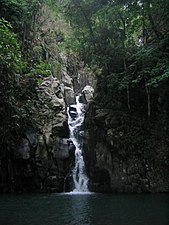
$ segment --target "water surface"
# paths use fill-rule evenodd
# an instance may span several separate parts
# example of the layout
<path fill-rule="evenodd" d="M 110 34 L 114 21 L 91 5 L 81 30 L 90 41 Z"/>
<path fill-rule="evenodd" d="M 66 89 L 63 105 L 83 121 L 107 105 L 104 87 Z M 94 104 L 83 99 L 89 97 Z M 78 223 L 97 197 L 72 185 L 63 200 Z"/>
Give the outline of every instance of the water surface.
<path fill-rule="evenodd" d="M 0 225 L 169 225 L 169 194 L 149 194 L 131 195 L 121 194 L 113 195 L 95 194 L 85 194 L 81 195 L 73 194 L 69 195 L 59 194 L 22 194 L 18 195 L 0 195 Z"/>

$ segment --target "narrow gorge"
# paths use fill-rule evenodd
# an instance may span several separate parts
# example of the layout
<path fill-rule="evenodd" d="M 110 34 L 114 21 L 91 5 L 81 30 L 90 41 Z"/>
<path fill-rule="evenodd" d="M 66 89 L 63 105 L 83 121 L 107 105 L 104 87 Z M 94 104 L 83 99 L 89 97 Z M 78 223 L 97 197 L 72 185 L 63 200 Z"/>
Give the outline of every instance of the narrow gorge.
<path fill-rule="evenodd" d="M 0 225 L 169 225 L 168 207 L 169 200 L 169 0 L 0 0 Z"/>
<path fill-rule="evenodd" d="M 54 192 L 58 193 L 75 191 L 84 192 L 122 193 L 169 192 L 169 138 L 168 134 L 169 130 L 168 115 L 169 111 L 168 92 L 169 67 L 168 4 L 165 0 L 161 1 L 100 1 L 66 1 L 53 2 L 52 0 L 34 1 L 3 1 L 0 10 L 0 29 L 1 33 L 0 40 L 0 116 L 1 120 L 0 131 L 0 192 Z"/>

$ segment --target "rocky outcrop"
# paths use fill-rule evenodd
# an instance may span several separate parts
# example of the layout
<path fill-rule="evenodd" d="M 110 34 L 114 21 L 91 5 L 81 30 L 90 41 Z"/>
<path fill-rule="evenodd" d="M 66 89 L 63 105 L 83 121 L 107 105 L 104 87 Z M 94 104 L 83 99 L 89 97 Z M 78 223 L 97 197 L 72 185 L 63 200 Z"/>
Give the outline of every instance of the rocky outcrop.
<path fill-rule="evenodd" d="M 74 153 L 75 149 L 73 143 L 69 139 L 69 131 L 67 123 L 66 106 L 64 100 L 64 95 L 59 81 L 52 76 L 44 79 L 37 91 L 38 95 L 38 99 L 33 109 L 34 115 L 34 119 L 36 122 L 36 129 L 31 128 L 27 128 L 24 133 L 19 145 L 13 152 L 12 169 L 13 179 L 12 190 L 17 191 L 30 191 L 53 192 L 62 192 L 64 187 L 64 180 L 71 170 L 74 164 Z"/>
<path fill-rule="evenodd" d="M 62 61 L 63 59 L 65 66 L 66 64 L 66 74 L 72 79 L 72 83 L 74 92 L 76 95 L 82 92 L 83 90 L 86 86 L 95 87 L 95 77 L 92 71 L 86 68 L 85 67 L 84 62 L 80 61 L 80 60 L 75 54 L 71 54 L 71 53 L 66 56 L 62 57 Z M 63 71 L 62 76 L 63 83 L 65 83 L 65 71 Z M 71 87 L 70 84 L 69 87 Z"/>
<path fill-rule="evenodd" d="M 140 111 L 138 106 L 132 114 L 125 108 L 118 109 L 119 104 L 113 105 L 109 108 L 102 104 L 102 106 L 95 97 L 95 101 L 91 103 L 86 116 L 85 123 L 86 132 L 85 133 L 85 140 L 84 157 L 88 175 L 90 179 L 90 190 L 98 192 L 169 192 L 169 156 L 168 152 L 169 140 L 168 135 L 169 125 L 166 121 L 166 110 L 161 108 L 160 113 L 157 113 L 149 118 Z M 136 104 L 141 104 L 138 100 Z"/>
<path fill-rule="evenodd" d="M 62 192 L 64 189 L 68 191 L 72 184 L 72 178 L 69 176 L 74 166 L 75 158 L 75 147 L 69 137 L 69 133 L 67 113 L 67 107 L 75 103 L 75 94 L 73 83 L 73 79 L 67 74 L 63 70 L 63 76 L 61 81 L 52 75 L 43 79 L 37 90 L 37 100 L 29 100 L 29 106 L 32 113 L 32 117 L 35 124 L 27 127 L 22 133 L 22 136 L 17 147 L 11 145 L 10 155 L 7 155 L 7 150 L 5 150 L 5 157 L 3 160 L 3 164 L 0 168 L 0 176 L 2 180 L 0 186 L 0 192 L 19 191 L 58 192 Z M 75 89 L 78 94 L 83 89 L 81 96 L 84 102 L 86 103 L 90 101 L 93 94 L 93 89 L 89 85 L 85 87 L 81 86 L 79 90 Z M 76 111 L 70 107 L 71 115 L 76 114 Z"/>
<path fill-rule="evenodd" d="M 62 80 L 59 80 L 52 75 L 43 79 L 37 90 L 37 99 L 28 100 L 27 105 L 32 115 L 32 124 L 25 126 L 20 138 L 19 143 L 10 144 L 4 148 L 4 155 L 1 156 L 0 173 L 0 192 L 19 191 L 57 192 L 62 192 L 64 189 L 68 191 L 72 184 L 72 179 L 69 175 L 74 166 L 75 156 L 75 147 L 69 138 L 69 134 L 67 112 L 67 107 L 75 103 L 75 94 L 82 92 L 83 100 L 86 103 L 90 101 L 93 94 L 93 90 L 91 86 L 85 87 L 81 85 L 78 89 L 74 90 L 73 82 L 76 78 L 75 74 L 72 79 L 68 74 L 66 69 L 63 68 Z M 73 108 L 70 107 L 71 115 L 76 114 Z M 87 80 L 83 83 L 86 84 Z"/>
<path fill-rule="evenodd" d="M 65 87 L 64 90 L 65 102 L 67 106 L 68 106 L 75 103 L 75 94 L 73 89 L 69 87 Z"/>
<path fill-rule="evenodd" d="M 37 147 L 36 154 L 36 159 L 38 162 L 37 171 L 39 172 L 41 180 L 45 189 L 59 192 L 63 191 L 64 177 L 70 172 L 71 168 L 71 164 L 73 164 L 73 157 L 68 153 L 72 150 L 68 144 L 69 132 L 67 123 L 66 106 L 64 100 L 64 96 L 61 90 L 60 83 L 57 79 L 51 76 L 44 81 L 39 88 L 38 94 L 40 102 L 40 110 L 37 116 L 37 122 L 39 130 L 39 143 Z"/>
<path fill-rule="evenodd" d="M 86 85 L 83 89 L 80 96 L 80 102 L 84 104 L 89 104 L 90 101 L 91 103 L 92 98 L 93 100 L 94 88 L 92 86 L 88 85 Z"/>

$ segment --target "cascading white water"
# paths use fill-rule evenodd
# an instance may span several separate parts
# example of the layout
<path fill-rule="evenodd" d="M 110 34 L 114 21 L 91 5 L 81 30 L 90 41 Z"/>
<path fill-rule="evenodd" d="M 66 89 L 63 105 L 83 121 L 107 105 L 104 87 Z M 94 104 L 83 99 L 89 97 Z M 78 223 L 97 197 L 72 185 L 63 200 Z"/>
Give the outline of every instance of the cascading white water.
<path fill-rule="evenodd" d="M 83 123 L 84 119 L 84 113 L 85 113 L 83 104 L 79 102 L 79 96 L 77 96 L 76 99 L 76 103 L 75 105 L 71 105 L 67 110 L 68 118 L 68 122 L 70 133 L 70 138 L 75 146 L 76 147 L 75 154 L 75 166 L 72 172 L 74 185 L 74 189 L 73 192 L 88 192 L 88 178 L 86 175 L 85 170 L 85 166 L 82 153 L 82 147 L 80 143 L 79 136 L 80 135 L 79 133 Z"/>

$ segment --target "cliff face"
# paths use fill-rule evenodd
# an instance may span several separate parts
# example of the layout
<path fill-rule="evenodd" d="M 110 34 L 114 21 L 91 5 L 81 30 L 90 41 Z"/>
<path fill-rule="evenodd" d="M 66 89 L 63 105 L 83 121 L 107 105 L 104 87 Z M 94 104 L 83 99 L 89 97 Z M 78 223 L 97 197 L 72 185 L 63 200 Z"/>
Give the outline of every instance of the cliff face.
<path fill-rule="evenodd" d="M 52 192 L 54 191 L 59 192 L 63 191 L 64 177 L 69 173 L 74 159 L 73 157 L 74 145 L 68 145 L 67 141 L 69 137 L 69 132 L 67 124 L 66 107 L 63 94 L 60 83 L 57 79 L 52 76 L 44 79 L 44 80 L 37 90 L 38 96 L 37 100 L 32 103 L 30 99 L 30 110 L 32 111 L 34 120 L 36 124 L 35 128 L 30 127 L 26 127 L 17 146 L 10 149 L 10 156 L 6 157 L 6 160 L 2 159 L 4 163 L 1 167 L 2 171 L 1 175 L 2 179 L 1 184 L 1 191 L 45 191 Z"/>
<path fill-rule="evenodd" d="M 26 127 L 17 145 L 12 146 L 10 142 L 8 147 L 9 151 L 5 151 L 3 155 L 0 156 L 1 165 L 0 166 L 0 192 L 21 191 L 59 192 L 63 192 L 65 183 L 74 166 L 75 154 L 74 156 L 75 147 L 69 139 L 69 131 L 67 117 L 67 106 L 74 103 L 75 92 L 80 92 L 83 87 L 82 84 L 79 89 L 74 90 L 73 79 L 66 73 L 64 73 L 63 79 L 59 81 L 58 79 L 52 76 L 43 79 L 43 81 L 39 86 L 37 90 L 37 100 L 29 100 L 29 106 L 32 113 L 32 117 L 35 124 L 34 129 L 32 126 Z M 81 101 L 86 102 L 89 100 L 89 92 L 94 90 L 88 85 L 81 91 Z M 87 79 L 84 84 L 88 83 Z M 71 90 L 71 94 L 67 92 Z"/>
<path fill-rule="evenodd" d="M 168 95 L 163 95 L 158 103 L 156 96 L 152 96 L 155 100 L 152 101 L 152 113 L 150 118 L 145 114 L 146 106 L 145 99 L 140 100 L 138 97 L 140 95 L 135 95 L 132 107 L 135 109 L 129 112 L 121 101 L 117 102 L 113 105 L 113 97 L 107 105 L 100 104 L 101 100 L 102 99 L 107 97 L 103 95 L 98 98 L 98 91 L 94 100 L 91 104 L 86 115 L 85 125 L 86 129 L 86 136 L 85 141 L 84 154 L 87 170 L 90 180 L 90 190 L 98 192 L 165 192 L 169 191 L 169 175 L 168 171 L 169 167 L 169 140 L 168 133 L 169 129 L 168 116 L 168 105 L 166 100 Z"/>

